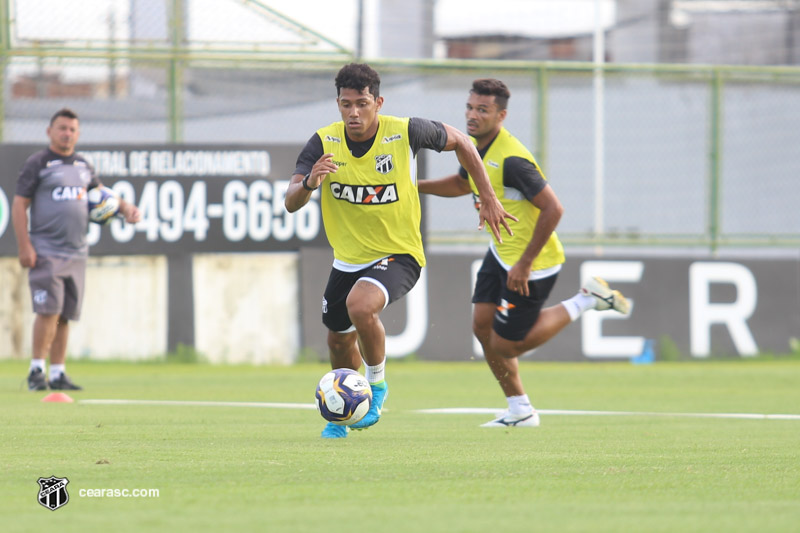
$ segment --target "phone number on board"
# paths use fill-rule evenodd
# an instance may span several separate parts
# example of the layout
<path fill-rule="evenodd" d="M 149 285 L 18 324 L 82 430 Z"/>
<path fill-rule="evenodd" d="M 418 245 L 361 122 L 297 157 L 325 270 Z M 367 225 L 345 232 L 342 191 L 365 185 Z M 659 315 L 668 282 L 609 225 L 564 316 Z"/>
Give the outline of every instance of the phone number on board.
<path fill-rule="evenodd" d="M 314 194 L 306 207 L 295 213 L 288 213 L 284 206 L 284 197 L 290 181 L 284 180 L 274 181 L 258 180 L 250 182 L 235 180 L 227 182 L 223 188 L 221 203 L 208 203 L 207 185 L 206 181 L 193 181 L 187 195 L 183 184 L 175 180 L 145 182 L 138 199 L 132 183 L 119 180 L 110 187 L 126 201 L 137 205 L 141 213 L 141 221 L 135 224 L 127 224 L 116 218 L 110 225 L 110 234 L 117 242 L 128 242 L 138 233 L 144 233 L 148 241 L 176 242 L 189 233 L 197 241 L 206 241 L 212 220 L 221 220 L 223 234 L 228 241 L 239 242 L 248 239 L 259 242 L 268 240 L 287 241 L 295 238 L 306 241 L 313 240 L 321 231 L 321 215 L 317 199 L 318 193 Z M 99 226 L 92 225 L 89 240 L 92 245 L 100 238 Z"/>

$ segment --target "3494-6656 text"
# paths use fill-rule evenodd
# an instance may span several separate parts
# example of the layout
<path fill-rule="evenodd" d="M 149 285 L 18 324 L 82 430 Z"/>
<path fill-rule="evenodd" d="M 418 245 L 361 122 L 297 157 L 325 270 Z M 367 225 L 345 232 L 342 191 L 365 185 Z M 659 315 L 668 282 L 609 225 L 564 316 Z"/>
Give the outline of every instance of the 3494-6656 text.
<path fill-rule="evenodd" d="M 285 180 L 274 181 L 233 179 L 222 184 L 216 181 L 210 186 L 206 181 L 150 180 L 134 188 L 131 182 L 120 180 L 112 185 L 112 189 L 128 202 L 135 203 L 142 213 L 141 221 L 133 226 L 116 219 L 110 226 L 110 236 L 119 243 L 131 241 L 137 233 L 144 234 L 148 242 L 176 242 L 187 236 L 196 242 L 207 241 L 212 224 L 221 224 L 222 238 L 232 243 L 248 240 L 256 242 L 271 241 L 284 242 L 292 240 L 309 241 L 317 237 L 321 230 L 321 215 L 316 197 L 311 200 L 316 209 L 306 209 L 296 213 L 288 213 L 284 207 L 284 198 L 289 182 Z M 101 238 L 99 229 L 93 227 L 96 231 L 88 236 L 91 245 Z"/>

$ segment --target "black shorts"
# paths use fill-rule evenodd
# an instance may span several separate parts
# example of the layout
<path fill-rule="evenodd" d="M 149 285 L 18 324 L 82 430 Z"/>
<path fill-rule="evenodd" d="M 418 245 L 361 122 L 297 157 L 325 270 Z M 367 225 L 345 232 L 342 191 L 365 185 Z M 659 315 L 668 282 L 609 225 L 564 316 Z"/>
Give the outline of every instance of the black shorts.
<path fill-rule="evenodd" d="M 45 315 L 59 315 L 68 320 L 77 321 L 80 317 L 84 291 L 86 264 L 86 258 L 67 258 L 40 256 L 37 256 L 36 265 L 29 270 L 29 283 L 32 299 L 33 313 Z"/>
<path fill-rule="evenodd" d="M 410 291 L 414 286 L 419 278 L 422 268 L 412 256 L 405 254 L 399 254 L 387 257 L 362 270 L 354 272 L 344 272 L 332 267 L 323 298 L 322 307 L 322 321 L 327 328 L 335 332 L 345 332 L 351 330 L 352 324 L 346 306 L 346 300 L 352 288 L 358 281 L 363 280 L 373 283 L 383 291 L 386 298 L 386 302 L 384 307 L 399 299 Z"/>
<path fill-rule="evenodd" d="M 497 309 L 494 316 L 493 329 L 502 338 L 513 341 L 518 341 L 523 339 L 537 321 L 540 312 L 555 284 L 558 274 L 541 279 L 528 281 L 529 296 L 525 296 L 517 292 L 511 291 L 507 288 L 507 272 L 494 256 L 490 249 L 486 255 L 477 276 L 472 303 L 491 303 L 496 305 Z"/>

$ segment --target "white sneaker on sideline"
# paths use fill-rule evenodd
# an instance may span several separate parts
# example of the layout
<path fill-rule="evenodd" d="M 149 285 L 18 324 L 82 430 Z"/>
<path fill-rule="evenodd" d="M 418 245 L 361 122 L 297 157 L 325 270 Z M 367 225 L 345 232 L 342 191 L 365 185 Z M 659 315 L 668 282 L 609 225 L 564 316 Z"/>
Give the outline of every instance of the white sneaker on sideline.
<path fill-rule="evenodd" d="M 580 291 L 585 295 L 594 297 L 597 301 L 595 310 L 605 310 L 612 309 L 626 315 L 630 313 L 630 304 L 620 291 L 610 289 L 606 281 L 598 277 L 594 277 L 587 281 Z"/>
<path fill-rule="evenodd" d="M 481 425 L 480 427 L 538 427 L 540 424 L 539 414 L 535 411 L 528 413 L 517 415 L 512 414 L 508 411 L 503 413 L 496 419 Z"/>

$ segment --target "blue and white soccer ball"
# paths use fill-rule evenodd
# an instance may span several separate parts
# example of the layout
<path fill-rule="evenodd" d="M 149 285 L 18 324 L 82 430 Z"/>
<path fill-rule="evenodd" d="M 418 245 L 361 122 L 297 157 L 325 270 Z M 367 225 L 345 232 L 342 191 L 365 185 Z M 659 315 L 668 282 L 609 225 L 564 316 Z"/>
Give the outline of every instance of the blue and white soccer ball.
<path fill-rule="evenodd" d="M 349 426 L 361 420 L 369 410 L 372 398 L 371 388 L 366 378 L 356 371 L 344 368 L 340 368 L 331 371 L 322 376 L 317 386 L 315 395 L 316 405 L 322 417 L 326 420 L 335 424 Z"/>
<path fill-rule="evenodd" d="M 120 200 L 116 193 L 110 188 L 103 186 L 98 186 L 89 190 L 87 194 L 89 214 L 89 221 L 99 224 L 105 224 L 112 220 L 119 212 L 120 206 Z"/>

